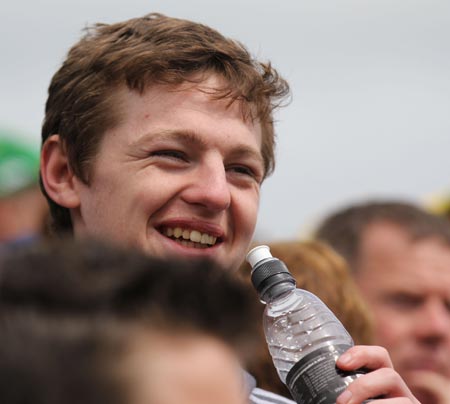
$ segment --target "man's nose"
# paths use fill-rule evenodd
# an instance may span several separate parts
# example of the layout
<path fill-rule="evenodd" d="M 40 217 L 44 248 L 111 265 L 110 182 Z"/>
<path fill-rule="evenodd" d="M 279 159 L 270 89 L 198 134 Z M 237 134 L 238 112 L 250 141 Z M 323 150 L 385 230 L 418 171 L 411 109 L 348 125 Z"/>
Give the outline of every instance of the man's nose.
<path fill-rule="evenodd" d="M 199 165 L 193 173 L 194 176 L 191 185 L 185 191 L 183 195 L 185 201 L 191 204 L 195 204 L 200 205 L 212 211 L 221 211 L 226 209 L 230 206 L 231 200 L 231 194 L 230 185 L 228 182 L 225 168 L 221 159 L 212 159 Z"/>

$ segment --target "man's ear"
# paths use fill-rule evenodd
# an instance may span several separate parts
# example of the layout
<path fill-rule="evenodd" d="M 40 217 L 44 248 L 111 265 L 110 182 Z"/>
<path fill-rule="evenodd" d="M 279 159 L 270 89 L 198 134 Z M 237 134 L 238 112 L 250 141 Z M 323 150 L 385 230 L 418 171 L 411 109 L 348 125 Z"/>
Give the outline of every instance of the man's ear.
<path fill-rule="evenodd" d="M 75 183 L 78 180 L 71 170 L 66 152 L 59 135 L 56 134 L 49 137 L 42 146 L 41 156 L 40 171 L 43 184 L 48 195 L 55 203 L 67 208 L 76 208 L 80 205 L 80 201 Z"/>

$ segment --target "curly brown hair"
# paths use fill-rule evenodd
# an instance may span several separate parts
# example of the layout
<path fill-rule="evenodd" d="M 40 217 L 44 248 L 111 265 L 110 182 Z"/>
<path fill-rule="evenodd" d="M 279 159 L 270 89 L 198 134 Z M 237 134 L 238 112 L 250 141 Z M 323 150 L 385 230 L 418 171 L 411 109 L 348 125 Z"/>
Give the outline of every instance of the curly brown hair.
<path fill-rule="evenodd" d="M 226 98 L 232 103 L 237 100 L 243 101 L 244 115 L 260 122 L 262 129 L 262 153 L 267 177 L 274 169 L 274 143 L 273 111 L 289 93 L 288 84 L 269 63 L 263 63 L 254 59 L 243 45 L 222 35 L 210 27 L 191 21 L 168 17 L 154 12 L 142 17 L 112 24 L 96 24 L 86 29 L 85 35 L 70 50 L 64 63 L 54 76 L 50 84 L 42 132 L 42 143 L 53 134 L 59 134 L 73 173 L 84 182 L 89 185 L 90 164 L 95 156 L 104 133 L 118 124 L 119 117 L 115 98 L 118 88 L 125 85 L 131 90 L 143 93 L 153 84 L 176 86 L 186 82 L 199 83 L 198 73 L 214 73 L 224 78 L 225 86 L 211 95 L 218 99 Z M 41 182 L 41 187 L 49 202 L 56 231 L 72 231 L 72 223 L 68 209 L 62 207 L 49 198 Z"/>

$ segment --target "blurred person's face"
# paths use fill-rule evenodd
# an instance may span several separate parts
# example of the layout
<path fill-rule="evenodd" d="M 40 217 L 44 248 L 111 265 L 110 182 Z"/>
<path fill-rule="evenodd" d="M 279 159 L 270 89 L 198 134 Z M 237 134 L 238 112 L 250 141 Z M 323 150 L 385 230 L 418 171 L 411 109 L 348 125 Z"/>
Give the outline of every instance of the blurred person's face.
<path fill-rule="evenodd" d="M 30 240 L 43 234 L 45 230 L 45 225 L 48 212 L 48 205 L 38 186 L 36 185 L 21 190 L 11 195 L 4 197 L 0 197 L 0 244 L 4 242 L 9 243 L 26 243 Z"/>
<path fill-rule="evenodd" d="M 236 355 L 230 348 L 218 339 L 202 335 L 162 335 L 150 336 L 147 340 L 143 338 L 135 344 L 126 360 L 127 372 L 125 376 L 130 396 L 129 404 L 243 404 L 248 402 L 248 391 L 245 386 L 243 373 Z"/>
<path fill-rule="evenodd" d="M 121 121 L 117 127 L 106 132 L 92 166 L 91 181 L 88 186 L 74 177 L 77 200 L 70 205 L 75 234 L 104 238 L 126 245 L 137 247 L 154 256 L 165 257 L 179 256 L 188 258 L 207 257 L 228 268 L 237 268 L 244 258 L 254 231 L 259 201 L 260 187 L 264 172 L 261 150 L 261 127 L 257 121 L 243 119 L 240 102 L 229 105 L 229 100 L 213 100 L 207 89 L 221 84 L 217 76 L 211 76 L 200 86 L 181 86 L 171 90 L 164 86 L 153 86 L 142 95 L 124 89 L 119 93 Z"/>
<path fill-rule="evenodd" d="M 392 225 L 379 223 L 371 225 L 364 234 L 357 263 L 356 281 L 375 316 L 375 343 L 387 347 L 395 368 L 410 386 L 422 403 L 434 403 L 438 400 L 429 399 L 414 387 L 414 382 L 421 371 L 441 374 L 450 380 L 450 248 L 434 238 L 417 241 L 411 241 L 403 231 Z"/>

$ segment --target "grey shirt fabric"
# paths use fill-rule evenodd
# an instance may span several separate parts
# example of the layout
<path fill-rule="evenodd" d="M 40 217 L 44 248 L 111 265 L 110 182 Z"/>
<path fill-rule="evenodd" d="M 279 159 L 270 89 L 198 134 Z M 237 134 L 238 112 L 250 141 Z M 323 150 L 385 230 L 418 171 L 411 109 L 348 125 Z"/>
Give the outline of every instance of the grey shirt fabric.
<path fill-rule="evenodd" d="M 256 387 L 256 381 L 254 377 L 248 373 L 244 371 L 245 382 L 249 392 L 249 403 L 252 404 L 296 404 L 295 402 L 277 394 Z"/>

